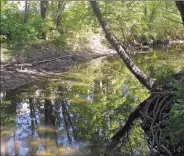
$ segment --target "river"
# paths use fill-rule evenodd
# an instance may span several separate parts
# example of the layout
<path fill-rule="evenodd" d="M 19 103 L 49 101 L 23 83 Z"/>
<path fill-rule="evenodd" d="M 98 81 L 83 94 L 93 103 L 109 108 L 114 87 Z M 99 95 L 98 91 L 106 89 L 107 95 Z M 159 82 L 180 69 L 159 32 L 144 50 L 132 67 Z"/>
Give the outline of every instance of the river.
<path fill-rule="evenodd" d="M 116 57 L 102 57 L 86 63 L 79 64 L 67 72 L 61 73 L 56 77 L 34 82 L 13 90 L 7 92 L 1 93 L 1 156 L 10 155 L 73 155 L 100 155 L 111 138 L 123 125 L 127 119 L 129 114 L 135 109 L 137 105 L 149 96 L 149 92 L 139 83 L 127 69 L 122 61 Z M 157 48 L 150 52 L 137 54 L 132 56 L 140 68 L 146 73 L 152 77 L 160 77 L 166 73 L 176 71 L 184 66 L 184 47 L 180 45 L 176 45 L 171 48 L 166 47 L 162 48 Z M 140 127 L 139 121 L 134 127 L 122 146 L 116 153 L 127 156 L 135 154 L 140 155 L 145 155 L 148 151 L 146 137 Z"/>

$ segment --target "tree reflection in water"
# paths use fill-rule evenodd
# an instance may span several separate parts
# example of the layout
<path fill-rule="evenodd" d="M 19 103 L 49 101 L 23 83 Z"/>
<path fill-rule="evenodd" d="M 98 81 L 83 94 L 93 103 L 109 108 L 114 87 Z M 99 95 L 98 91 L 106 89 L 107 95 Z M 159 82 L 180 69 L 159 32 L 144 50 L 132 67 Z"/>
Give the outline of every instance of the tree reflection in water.
<path fill-rule="evenodd" d="M 50 155 L 54 154 L 63 155 L 70 154 L 77 155 L 85 155 L 90 154 L 99 155 L 109 140 L 111 136 L 121 128 L 131 111 L 142 101 L 147 98 L 149 94 L 146 89 L 141 86 L 131 75 L 121 62 L 115 58 L 108 59 L 100 58 L 88 63 L 79 65 L 67 73 L 60 74 L 57 79 L 51 78 L 43 82 L 36 82 L 9 92 L 3 93 L 2 99 L 2 103 L 7 103 L 1 106 L 2 113 L 1 116 L 2 129 L 1 134 L 1 155 Z M 144 134 L 138 126 L 133 128 L 130 136 L 124 141 L 128 143 L 120 147 L 115 152 L 130 156 L 132 152 L 146 153 L 147 149 Z M 145 54 L 134 58 L 141 64 L 148 74 L 151 61 L 155 68 L 161 69 L 158 65 L 163 63 L 173 67 L 172 62 L 166 63 L 171 60 L 175 63 L 173 60 L 182 59 L 170 53 L 171 59 L 169 59 L 169 53 L 167 53 L 167 58 L 160 56 L 159 53 L 151 53 L 147 55 Z M 184 57 L 181 53 L 179 57 Z M 159 59 L 154 59 L 159 57 Z"/>

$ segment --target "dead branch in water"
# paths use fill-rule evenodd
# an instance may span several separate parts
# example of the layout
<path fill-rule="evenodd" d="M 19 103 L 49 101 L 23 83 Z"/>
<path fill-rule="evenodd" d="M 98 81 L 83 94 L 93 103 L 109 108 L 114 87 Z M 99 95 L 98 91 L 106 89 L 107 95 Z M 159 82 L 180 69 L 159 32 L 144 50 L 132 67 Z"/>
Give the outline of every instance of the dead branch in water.
<path fill-rule="evenodd" d="M 42 64 L 51 62 L 61 59 L 68 59 L 70 58 L 74 60 L 74 61 L 77 60 L 75 61 L 83 60 L 82 57 L 77 54 L 76 56 L 70 55 L 63 56 L 51 59 L 39 61 L 31 63 L 19 63 L 15 64 L 13 63 L 2 65 L 1 64 L 1 69 L 11 69 L 9 70 L 13 69 L 20 68 L 25 68 L 34 67 Z M 90 60 L 95 59 L 101 57 L 107 56 L 111 56 L 114 54 L 97 54 L 99 55 L 95 55 L 90 57 L 86 57 L 86 59 L 92 59 Z"/>

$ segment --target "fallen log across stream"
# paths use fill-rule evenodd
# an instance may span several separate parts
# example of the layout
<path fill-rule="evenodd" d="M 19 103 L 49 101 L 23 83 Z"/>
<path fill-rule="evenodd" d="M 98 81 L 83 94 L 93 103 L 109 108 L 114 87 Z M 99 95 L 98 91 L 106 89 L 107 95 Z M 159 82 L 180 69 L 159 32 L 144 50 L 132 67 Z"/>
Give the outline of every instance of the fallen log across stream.
<path fill-rule="evenodd" d="M 109 53 L 108 53 L 106 54 L 96 54 L 92 56 L 88 56 L 83 58 L 84 57 L 77 54 L 73 55 L 68 55 L 55 58 L 51 59 L 44 60 L 31 63 L 11 63 L 3 65 L 1 65 L 1 69 L 10 69 L 10 70 L 18 68 L 28 68 L 37 66 L 43 64 L 51 62 L 62 59 L 72 59 L 74 61 L 80 61 L 89 60 L 87 59 L 92 60 L 100 57 L 111 56 L 114 54 L 112 53 L 113 54 Z"/>
<path fill-rule="evenodd" d="M 14 63 L 7 64 L 0 66 L 3 68 L 7 68 L 11 67 L 11 66 L 20 68 L 21 67 L 32 67 L 42 64 L 54 61 L 65 58 L 71 57 L 71 55 L 66 55 L 68 56 L 63 56 L 55 58 L 52 59 L 39 61 L 31 63 L 26 63 L 12 64 Z"/>

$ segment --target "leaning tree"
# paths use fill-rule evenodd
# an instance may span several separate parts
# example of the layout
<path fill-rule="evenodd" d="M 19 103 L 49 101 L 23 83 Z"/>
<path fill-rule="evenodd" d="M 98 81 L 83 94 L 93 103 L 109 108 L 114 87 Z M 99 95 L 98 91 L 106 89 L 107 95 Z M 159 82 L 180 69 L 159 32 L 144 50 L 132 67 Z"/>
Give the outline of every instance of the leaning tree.
<path fill-rule="evenodd" d="M 184 91 L 184 71 L 181 71 L 163 79 L 162 82 L 160 79 L 159 81 L 149 77 L 138 67 L 127 53 L 126 48 L 116 37 L 112 32 L 107 22 L 103 17 L 98 5 L 95 0 L 90 1 L 92 9 L 98 20 L 104 32 L 105 36 L 108 41 L 114 48 L 124 62 L 127 67 L 131 72 L 139 81 L 142 84 L 150 91 L 150 96 L 140 104 L 138 106 L 130 115 L 124 126 L 112 137 L 110 143 L 108 144 L 104 153 L 106 155 L 110 155 L 111 152 L 121 144 L 122 144 L 131 128 L 133 125 L 139 118 L 142 122 L 141 126 L 145 133 L 148 137 L 148 142 L 150 150 L 150 155 L 166 155 L 170 156 L 175 155 L 179 155 L 181 156 L 184 152 L 184 139 L 181 139 L 178 143 L 173 143 L 169 136 L 163 134 L 164 130 L 168 125 L 166 121 L 169 120 L 169 114 L 171 109 L 174 104 L 179 104 L 184 101 L 183 99 Z M 180 87 L 175 87 L 175 84 L 181 84 Z"/>
<path fill-rule="evenodd" d="M 177 1 L 175 2 L 178 9 L 180 13 L 183 24 L 184 26 L 184 1 Z"/>

